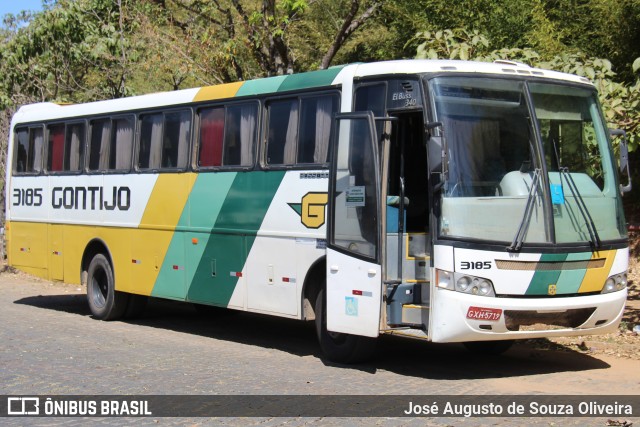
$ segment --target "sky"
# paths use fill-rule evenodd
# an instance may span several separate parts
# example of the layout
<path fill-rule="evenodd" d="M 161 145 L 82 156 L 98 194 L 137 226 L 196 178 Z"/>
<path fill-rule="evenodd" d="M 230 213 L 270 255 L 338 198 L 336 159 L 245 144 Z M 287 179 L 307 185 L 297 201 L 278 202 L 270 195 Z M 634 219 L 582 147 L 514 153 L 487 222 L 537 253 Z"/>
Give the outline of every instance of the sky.
<path fill-rule="evenodd" d="M 42 0 L 0 0 L 0 20 L 8 13 L 16 14 L 23 10 L 38 11 L 42 9 Z"/>

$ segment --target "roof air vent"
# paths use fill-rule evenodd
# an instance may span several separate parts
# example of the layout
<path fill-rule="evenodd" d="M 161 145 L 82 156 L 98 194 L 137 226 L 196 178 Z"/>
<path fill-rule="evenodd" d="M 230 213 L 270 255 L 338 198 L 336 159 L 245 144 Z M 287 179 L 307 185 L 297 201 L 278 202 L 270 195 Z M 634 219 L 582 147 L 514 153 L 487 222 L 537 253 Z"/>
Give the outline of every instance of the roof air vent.
<path fill-rule="evenodd" d="M 529 65 L 524 63 L 515 61 L 507 60 L 495 60 L 494 63 L 498 64 L 515 66 L 522 67 L 531 68 Z"/>

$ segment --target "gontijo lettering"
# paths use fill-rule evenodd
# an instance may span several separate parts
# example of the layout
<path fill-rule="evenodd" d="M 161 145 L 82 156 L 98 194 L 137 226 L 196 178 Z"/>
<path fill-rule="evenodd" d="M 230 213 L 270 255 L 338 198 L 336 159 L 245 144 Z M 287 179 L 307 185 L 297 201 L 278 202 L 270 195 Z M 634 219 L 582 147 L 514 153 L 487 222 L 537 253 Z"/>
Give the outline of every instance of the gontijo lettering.
<path fill-rule="evenodd" d="M 130 208 L 131 200 L 131 190 L 127 187 L 112 187 L 110 191 L 105 191 L 103 187 L 93 186 L 95 187 L 54 187 L 52 190 L 52 208 L 58 209 L 107 210 L 120 210 L 125 211 Z"/>

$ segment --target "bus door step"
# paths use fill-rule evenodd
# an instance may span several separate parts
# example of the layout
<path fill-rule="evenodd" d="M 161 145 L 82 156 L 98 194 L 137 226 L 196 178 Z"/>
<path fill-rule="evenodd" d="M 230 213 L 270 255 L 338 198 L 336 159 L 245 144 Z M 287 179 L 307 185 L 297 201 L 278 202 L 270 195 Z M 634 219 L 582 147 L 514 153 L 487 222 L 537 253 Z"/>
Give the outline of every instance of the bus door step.
<path fill-rule="evenodd" d="M 402 316 L 401 318 L 402 324 L 415 325 L 425 326 L 428 325 L 429 309 L 429 305 L 415 304 L 404 304 L 402 307 Z"/>

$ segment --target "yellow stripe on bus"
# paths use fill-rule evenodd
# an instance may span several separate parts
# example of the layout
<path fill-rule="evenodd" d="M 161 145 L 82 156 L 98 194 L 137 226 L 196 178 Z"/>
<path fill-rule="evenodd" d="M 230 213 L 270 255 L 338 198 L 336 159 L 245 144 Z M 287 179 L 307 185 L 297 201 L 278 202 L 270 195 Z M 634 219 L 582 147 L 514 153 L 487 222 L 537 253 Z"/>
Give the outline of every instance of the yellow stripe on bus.
<path fill-rule="evenodd" d="M 197 176 L 198 175 L 191 173 L 185 174 L 179 173 L 175 174 L 159 174 L 139 226 L 140 230 L 136 232 L 136 236 L 131 245 L 131 258 L 140 262 L 135 264 L 131 263 L 131 281 L 132 289 L 123 288 L 122 291 L 133 291 L 135 286 L 135 293 L 150 295 L 152 291 L 175 230 Z"/>
<path fill-rule="evenodd" d="M 234 83 L 231 83 L 213 86 L 204 87 L 199 90 L 193 100 L 194 102 L 211 100 L 220 99 L 230 98 L 234 97 L 238 90 L 242 86 L 243 82 L 238 82 Z"/>
<path fill-rule="evenodd" d="M 607 251 L 593 252 L 591 259 L 597 259 L 606 258 L 604 266 L 600 268 L 595 268 L 587 269 L 585 276 L 578 291 L 579 293 L 590 292 L 597 292 L 602 290 L 605 282 L 609 275 L 616 255 L 616 250 L 611 250 Z"/>

